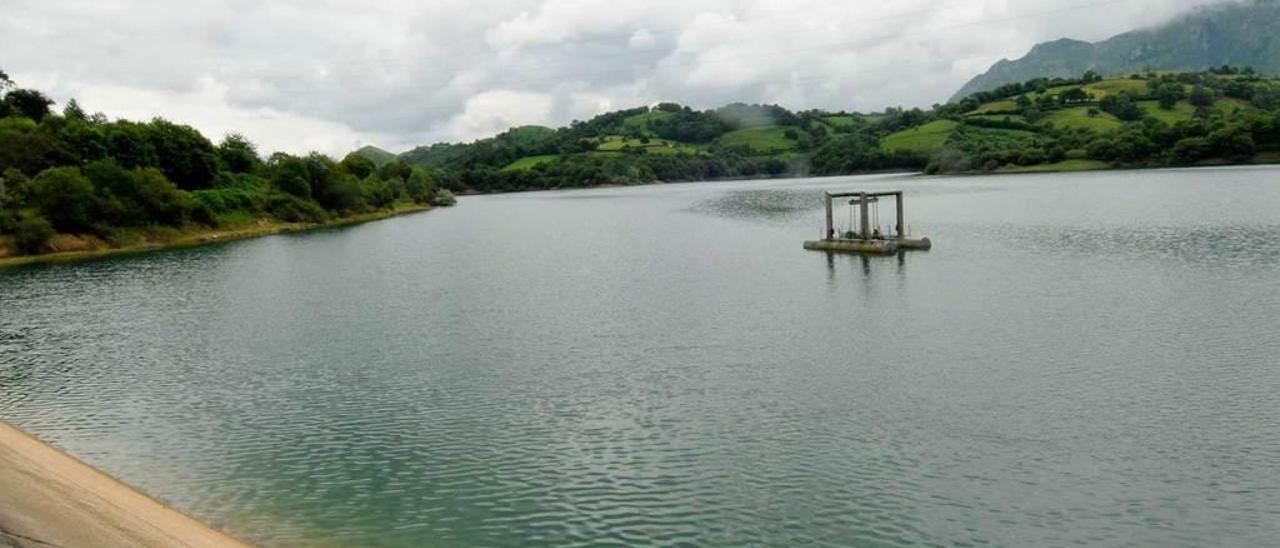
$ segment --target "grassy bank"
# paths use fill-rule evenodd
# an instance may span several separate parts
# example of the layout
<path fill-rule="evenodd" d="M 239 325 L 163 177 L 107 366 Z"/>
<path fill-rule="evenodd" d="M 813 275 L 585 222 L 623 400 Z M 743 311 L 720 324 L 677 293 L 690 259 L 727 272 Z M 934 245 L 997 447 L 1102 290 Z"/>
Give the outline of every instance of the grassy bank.
<path fill-rule="evenodd" d="M 278 234 L 299 232 L 319 228 L 346 226 L 384 219 L 396 216 L 430 210 L 431 206 L 412 204 L 399 204 L 392 208 L 340 218 L 320 223 L 259 222 L 246 225 L 225 227 L 182 230 L 166 230 L 140 235 L 137 243 L 115 246 L 111 246 L 97 239 L 88 240 L 93 249 L 54 252 L 36 255 L 17 255 L 3 256 L 4 251 L 9 251 L 13 248 L 0 241 L 0 268 L 84 260 L 167 249 L 205 245 Z"/>

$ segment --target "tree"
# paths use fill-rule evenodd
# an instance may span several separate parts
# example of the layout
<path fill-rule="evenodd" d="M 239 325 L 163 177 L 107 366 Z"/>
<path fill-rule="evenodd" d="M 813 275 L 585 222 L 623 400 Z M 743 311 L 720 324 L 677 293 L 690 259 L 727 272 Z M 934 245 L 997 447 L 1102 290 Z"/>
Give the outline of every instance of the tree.
<path fill-rule="evenodd" d="M 1209 141 L 1205 138 L 1195 137 L 1179 140 L 1175 145 L 1172 151 L 1172 155 L 1175 162 L 1186 164 L 1193 163 L 1207 156 L 1211 148 Z"/>
<path fill-rule="evenodd" d="M 283 192 L 300 198 L 309 199 L 311 195 L 311 185 L 307 167 L 300 158 L 283 153 L 274 153 L 268 163 L 271 173 L 270 180 L 273 186 Z"/>
<path fill-rule="evenodd" d="M 434 196 L 434 183 L 429 173 L 424 168 L 418 167 L 414 167 L 412 173 L 406 183 L 405 187 L 405 191 L 408 197 L 416 203 L 423 204 L 430 204 Z"/>
<path fill-rule="evenodd" d="M 133 176 L 138 202 L 146 212 L 150 220 L 157 223 L 174 226 L 180 225 L 186 220 L 188 212 L 194 208 L 194 201 L 173 183 L 167 179 L 161 170 L 154 168 L 143 168 L 134 171 Z"/>
<path fill-rule="evenodd" d="M 1170 82 L 1162 84 L 1156 87 L 1154 93 L 1162 109 L 1169 110 L 1173 109 L 1176 105 L 1178 101 L 1182 100 L 1186 95 L 1184 87 L 1180 84 Z"/>
<path fill-rule="evenodd" d="M 318 153 L 312 153 L 304 160 L 310 180 L 312 195 L 319 205 L 329 211 L 348 212 L 358 209 L 363 205 L 359 180 L 327 157 Z"/>
<path fill-rule="evenodd" d="M 69 100 L 64 108 L 63 113 L 64 118 L 71 120 L 82 121 L 87 121 L 88 117 L 84 110 L 80 106 L 74 98 Z"/>
<path fill-rule="evenodd" d="M 347 172 L 359 179 L 363 179 L 376 172 L 377 168 L 376 164 L 370 159 L 356 153 L 351 152 L 339 163 Z"/>
<path fill-rule="evenodd" d="M 252 173 L 260 167 L 262 162 L 257 152 L 255 145 L 242 135 L 237 133 L 232 133 L 225 136 L 217 148 L 217 154 L 223 165 L 231 172 L 243 174 Z"/>
<path fill-rule="evenodd" d="M 169 180 L 186 190 L 208 189 L 212 184 L 218 168 L 218 157 L 211 142 L 198 131 L 187 125 L 176 124 L 157 117 L 150 123 L 147 134 L 148 140 L 155 152 L 156 160 L 154 166 L 159 168 Z"/>
<path fill-rule="evenodd" d="M 37 254 L 44 251 L 55 232 L 51 222 L 33 212 L 29 211 L 24 213 L 16 225 L 14 241 L 19 251 L 25 254 Z"/>
<path fill-rule="evenodd" d="M 158 161 L 156 150 L 148 134 L 148 127 L 144 124 L 122 121 L 105 126 L 105 131 L 107 147 L 107 155 L 112 158 L 123 167 L 130 169 L 147 166 L 156 166 Z"/>
<path fill-rule="evenodd" d="M 1140 106 L 1135 103 L 1128 92 L 1115 95 L 1107 95 L 1100 103 L 1101 110 L 1108 112 L 1120 119 L 1126 121 L 1134 121 L 1141 120 L 1145 115 Z"/>
<path fill-rule="evenodd" d="M 7 74 L 2 70 L 0 70 L 0 93 L 10 88 L 14 87 L 14 83 Z"/>
<path fill-rule="evenodd" d="M 39 122 L 51 113 L 50 107 L 55 102 L 38 91 L 29 89 L 15 89 L 6 93 L 4 101 L 12 112 Z"/>
<path fill-rule="evenodd" d="M 66 232 L 80 232 L 90 230 L 96 201 L 92 183 L 82 175 L 79 169 L 72 167 L 59 167 L 45 170 L 38 174 L 30 183 L 31 200 L 45 218 L 52 222 L 55 229 Z"/>
<path fill-rule="evenodd" d="M 1203 86 L 1197 85 L 1193 89 L 1189 97 L 1189 102 L 1194 106 L 1207 108 L 1212 106 L 1216 100 L 1214 91 Z"/>
<path fill-rule="evenodd" d="M 1087 102 L 1089 98 L 1088 94 L 1080 87 L 1074 87 L 1067 90 L 1060 95 L 1060 102 L 1063 104 L 1073 104 Z"/>

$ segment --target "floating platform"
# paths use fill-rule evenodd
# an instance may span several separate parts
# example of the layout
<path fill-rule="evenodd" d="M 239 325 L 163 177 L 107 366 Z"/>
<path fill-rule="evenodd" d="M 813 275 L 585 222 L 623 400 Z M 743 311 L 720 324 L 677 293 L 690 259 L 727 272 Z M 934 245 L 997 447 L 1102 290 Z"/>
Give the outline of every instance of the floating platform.
<path fill-rule="evenodd" d="M 892 254 L 898 252 L 899 246 L 897 242 L 888 240 L 840 239 L 825 239 L 813 241 L 804 241 L 804 248 L 808 250 L 849 253 L 872 254 Z"/>
<path fill-rule="evenodd" d="M 927 237 L 915 239 L 911 238 L 900 238 L 895 240 L 899 249 L 912 250 L 930 250 L 932 246 L 931 240 Z"/>
<path fill-rule="evenodd" d="M 932 246 L 930 238 L 910 238 L 905 230 L 903 191 L 862 192 L 824 193 L 825 224 L 824 239 L 804 242 L 804 249 L 832 252 L 871 254 L 892 254 L 902 250 L 929 250 Z M 833 213 L 833 200 L 837 198 L 850 198 L 850 229 L 840 233 L 843 237 L 837 237 Z M 896 209 L 896 225 L 887 233 L 882 233 L 879 226 L 879 202 L 882 197 L 894 197 Z M 860 230 L 853 230 L 853 206 L 859 206 L 860 212 L 858 216 Z M 871 221 L 871 204 L 875 205 L 874 213 L 876 220 L 874 230 Z"/>

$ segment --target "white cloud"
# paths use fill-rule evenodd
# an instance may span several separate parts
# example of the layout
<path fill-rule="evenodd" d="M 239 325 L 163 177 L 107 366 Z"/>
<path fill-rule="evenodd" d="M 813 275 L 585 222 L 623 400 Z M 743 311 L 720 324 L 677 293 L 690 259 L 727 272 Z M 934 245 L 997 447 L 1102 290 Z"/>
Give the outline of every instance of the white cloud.
<path fill-rule="evenodd" d="M 944 100 L 968 79 L 1002 57 L 1020 57 L 1035 43 L 1064 36 L 1094 40 L 1164 20 L 1205 0 L 903 0 L 898 2 L 821 0 L 659 0 L 644 2 L 589 0 L 393 0 L 379 2 L 319 1 L 7 0 L 0 23 L 0 66 L 22 84 L 44 88 L 61 101 L 75 95 L 87 108 L 112 115 L 145 118 L 157 114 L 197 126 L 214 138 L 234 129 L 254 138 L 264 150 L 347 152 L 359 141 L 399 150 L 439 140 L 474 139 L 521 123 L 561 124 L 602 111 L 669 100 L 707 109 L 731 101 L 778 102 L 792 108 L 877 109 L 892 105 L 925 106 Z"/>
<path fill-rule="evenodd" d="M 553 106 L 553 98 L 550 94 L 523 92 L 508 90 L 496 90 L 479 94 L 467 100 L 464 111 L 449 120 L 445 127 L 448 133 L 462 139 L 474 139 L 492 135 L 511 127 L 526 125 L 544 125 L 551 122 L 550 117 Z"/>

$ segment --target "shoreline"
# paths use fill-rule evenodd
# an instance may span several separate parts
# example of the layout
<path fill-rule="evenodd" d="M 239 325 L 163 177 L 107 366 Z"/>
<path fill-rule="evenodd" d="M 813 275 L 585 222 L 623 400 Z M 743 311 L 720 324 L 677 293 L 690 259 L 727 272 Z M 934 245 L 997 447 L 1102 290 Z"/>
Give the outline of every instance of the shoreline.
<path fill-rule="evenodd" d="M 166 242 L 153 242 L 83 251 L 72 251 L 56 252 L 37 255 L 19 255 L 0 257 L 0 269 L 24 266 L 83 261 L 101 258 L 217 244 L 274 235 L 303 232 L 317 229 L 343 227 L 432 210 L 434 206 L 412 205 L 393 209 L 355 215 L 321 223 L 271 223 L 264 226 L 254 226 L 226 229 L 213 229 L 195 232 Z"/>
<path fill-rule="evenodd" d="M 562 192 L 655 186 L 663 185 L 713 183 L 741 181 L 782 181 L 794 179 L 823 179 L 877 175 L 900 175 L 922 177 L 963 177 L 1054 174 L 1169 170 L 1280 166 L 1280 152 L 1274 153 L 1261 153 L 1255 160 L 1246 162 L 1206 161 L 1190 165 L 1132 165 L 1113 163 L 1088 167 L 1043 168 L 1050 165 L 1026 166 L 1010 169 L 1003 168 L 992 171 L 975 170 L 942 172 L 930 174 L 922 170 L 894 169 L 866 171 L 836 175 L 761 176 L 691 180 L 656 181 L 632 184 L 621 184 L 605 183 L 580 187 L 570 187 L 536 188 L 491 192 L 468 191 L 460 192 L 458 196 L 492 196 L 512 194 L 547 192 Z"/>
<path fill-rule="evenodd" d="M 245 547 L 249 545 L 151 497 L 0 419 L 0 546 L 29 547 L 52 546 L 152 546 Z"/>

